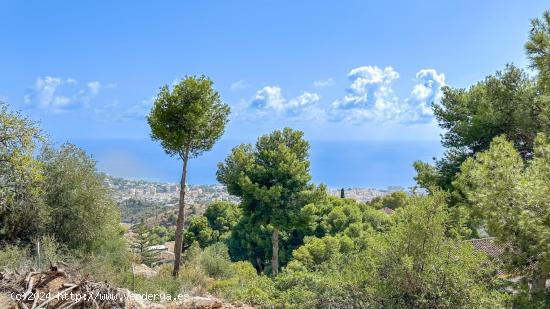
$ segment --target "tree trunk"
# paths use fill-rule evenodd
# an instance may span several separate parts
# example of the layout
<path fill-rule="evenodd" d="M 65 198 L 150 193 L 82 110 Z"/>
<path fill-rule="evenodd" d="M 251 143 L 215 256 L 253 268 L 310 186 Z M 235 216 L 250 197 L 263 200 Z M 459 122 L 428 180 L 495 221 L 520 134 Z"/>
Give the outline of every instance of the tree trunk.
<path fill-rule="evenodd" d="M 187 166 L 189 155 L 189 150 L 186 150 L 185 154 L 182 156 L 183 164 L 181 180 L 180 187 L 179 204 L 178 215 L 176 223 L 175 241 L 174 252 L 175 256 L 173 272 L 172 273 L 173 277 L 177 277 L 179 272 L 181 261 L 181 257 L 183 246 L 183 228 L 185 217 L 185 196 L 186 182 Z"/>
<path fill-rule="evenodd" d="M 536 269 L 533 274 L 531 283 L 530 292 L 532 295 L 540 293 L 544 291 L 546 287 L 546 281 L 548 277 L 548 273 L 540 269 Z"/>
<path fill-rule="evenodd" d="M 257 274 L 260 275 L 263 273 L 264 269 L 264 264 L 261 258 L 257 256 L 256 259 L 256 266 Z"/>
<path fill-rule="evenodd" d="M 272 235 L 272 272 L 273 276 L 277 276 L 278 275 L 279 261 L 279 232 L 278 228 L 274 227 Z"/>

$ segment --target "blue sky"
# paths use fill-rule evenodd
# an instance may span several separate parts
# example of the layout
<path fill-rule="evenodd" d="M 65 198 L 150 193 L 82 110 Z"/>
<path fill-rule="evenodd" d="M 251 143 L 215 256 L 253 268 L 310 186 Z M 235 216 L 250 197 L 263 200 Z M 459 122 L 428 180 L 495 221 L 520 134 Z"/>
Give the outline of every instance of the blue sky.
<path fill-rule="evenodd" d="M 231 121 L 219 147 L 206 159 L 197 162 L 194 182 L 214 182 L 215 162 L 222 159 L 233 145 L 254 140 L 258 135 L 286 126 L 302 129 L 312 144 L 312 170 L 315 180 L 333 185 L 383 186 L 392 184 L 411 185 L 411 163 L 415 158 L 427 160 L 442 153 L 438 144 L 440 132 L 428 108 L 429 102 L 440 99 L 440 85 L 466 87 L 512 62 L 525 68 L 527 64 L 523 47 L 529 28 L 529 19 L 540 16 L 549 4 L 544 1 L 156 1 L 0 1 L 0 71 L 0 98 L 41 122 L 44 129 L 58 142 L 73 141 L 94 154 L 103 170 L 122 176 L 167 179 L 177 179 L 177 172 L 171 172 L 176 163 L 166 161 L 166 174 L 141 171 L 144 165 L 163 156 L 157 145 L 148 140 L 149 130 L 144 118 L 160 86 L 172 83 L 185 75 L 206 74 L 212 78 L 224 101 L 233 106 Z M 332 167 L 336 162 L 318 159 L 332 157 L 331 151 L 338 151 L 337 145 L 349 155 L 343 159 L 352 166 L 339 174 Z M 376 172 L 380 177 L 364 176 L 370 169 L 353 174 L 360 166 L 384 167 Z"/>

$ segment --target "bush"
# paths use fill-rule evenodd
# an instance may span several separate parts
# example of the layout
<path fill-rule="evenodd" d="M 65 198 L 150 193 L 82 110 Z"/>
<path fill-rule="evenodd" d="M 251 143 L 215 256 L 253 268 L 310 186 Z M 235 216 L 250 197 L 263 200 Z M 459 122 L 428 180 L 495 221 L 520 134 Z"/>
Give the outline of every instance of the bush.
<path fill-rule="evenodd" d="M 201 269 L 205 272 L 205 274 L 213 278 L 219 279 L 223 279 L 231 277 L 233 273 L 227 246 L 222 243 L 217 243 L 213 245 L 206 248 L 201 254 L 198 260 L 200 264 Z"/>
<path fill-rule="evenodd" d="M 159 269 L 158 275 L 148 278 L 137 276 L 135 279 L 135 288 L 134 292 L 141 294 L 147 293 L 150 294 L 169 294 L 173 297 L 175 297 L 180 293 L 182 293 L 182 289 L 183 283 L 181 278 L 176 278 L 172 277 L 171 272 L 171 268 L 168 264 Z"/>
<path fill-rule="evenodd" d="M 41 266 L 44 270 L 44 268 L 49 268 L 49 266 L 58 265 L 60 261 L 66 260 L 67 251 L 66 247 L 59 244 L 56 240 L 54 236 L 47 235 L 40 238 L 41 257 L 43 261 Z"/>
<path fill-rule="evenodd" d="M 8 245 L 0 250 L 0 271 L 14 271 L 23 272 L 31 268 L 33 262 L 29 254 L 29 248 L 25 246 Z"/>
<path fill-rule="evenodd" d="M 132 288 L 132 272 L 131 264 L 132 258 L 125 240 L 115 236 L 114 238 L 105 243 L 103 247 L 96 253 L 84 253 L 81 251 L 71 251 L 63 257 L 65 262 L 71 264 L 70 269 L 79 269 L 82 274 L 91 274 L 95 280 L 109 282 L 120 287 Z"/>
<path fill-rule="evenodd" d="M 277 302 L 281 307 L 298 308 L 347 308 L 366 307 L 367 297 L 357 295 L 358 288 L 352 285 L 348 279 L 343 277 L 337 271 L 323 272 L 319 272 L 287 271 L 275 279 L 276 289 L 281 292 L 278 296 Z"/>
<path fill-rule="evenodd" d="M 254 305 L 266 307 L 274 307 L 276 303 L 274 300 L 276 293 L 275 287 L 271 279 L 264 275 L 258 276 L 254 267 L 248 262 L 241 261 L 230 264 L 233 276 L 231 278 L 216 281 L 212 289 L 213 292 L 231 301 L 239 301 Z"/>

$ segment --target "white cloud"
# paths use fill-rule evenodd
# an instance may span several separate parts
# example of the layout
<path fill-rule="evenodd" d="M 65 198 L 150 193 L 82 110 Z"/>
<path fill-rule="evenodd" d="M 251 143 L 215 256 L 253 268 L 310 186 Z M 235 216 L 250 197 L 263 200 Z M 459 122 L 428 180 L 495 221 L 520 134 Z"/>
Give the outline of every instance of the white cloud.
<path fill-rule="evenodd" d="M 267 86 L 256 92 L 256 94 L 250 103 L 250 106 L 257 109 L 265 110 L 270 109 L 274 110 L 278 112 L 282 112 L 285 107 L 286 101 L 283 97 L 281 92 L 281 88 L 277 86 Z"/>
<path fill-rule="evenodd" d="M 320 100 L 320 96 L 316 93 L 304 92 L 300 95 L 289 100 L 288 100 L 283 97 L 281 88 L 277 86 L 267 86 L 257 91 L 255 95 L 249 103 L 249 107 L 261 113 L 269 113 L 274 112 L 279 115 L 287 114 L 290 115 L 297 115 L 303 110 L 312 106 Z"/>
<path fill-rule="evenodd" d="M 370 105 L 376 104 L 380 106 L 389 104 L 381 101 L 391 99 L 393 92 L 391 88 L 391 84 L 395 79 L 399 78 L 399 74 L 391 67 L 386 67 L 383 70 L 376 66 L 363 66 L 351 70 L 348 74 L 348 78 L 351 82 L 351 84 L 347 90 L 347 95 L 343 98 L 333 102 L 333 107 L 341 109 L 356 108 L 364 108 Z"/>
<path fill-rule="evenodd" d="M 88 105 L 89 101 L 99 93 L 101 88 L 101 83 L 97 81 L 92 81 L 88 83 L 86 88 L 82 89 L 77 88 L 78 81 L 73 78 L 64 79 L 59 77 L 45 76 L 43 77 L 38 77 L 33 88 L 29 90 L 24 97 L 24 101 L 28 106 L 51 111 L 56 113 L 65 112 Z"/>
<path fill-rule="evenodd" d="M 89 82 L 88 85 L 87 84 L 90 94 L 94 95 L 98 94 L 101 87 L 101 83 L 98 81 L 91 81 L 93 82 Z"/>
<path fill-rule="evenodd" d="M 416 120 L 421 121 L 422 119 L 427 120 L 431 119 L 433 116 L 433 112 L 431 106 L 433 103 L 437 103 L 441 100 L 442 96 L 441 88 L 446 85 L 445 82 L 445 75 L 442 73 L 439 74 L 435 69 L 423 69 L 416 73 L 416 79 L 418 82 L 413 88 L 407 101 L 412 109 L 415 111 Z"/>
<path fill-rule="evenodd" d="M 334 81 L 333 78 L 329 78 L 325 80 L 317 80 L 313 82 L 313 86 L 316 88 L 322 88 L 329 87 L 334 85 Z"/>
<path fill-rule="evenodd" d="M 236 91 L 244 89 L 248 87 L 248 84 L 243 80 L 238 80 L 240 81 L 233 82 L 230 86 L 230 90 L 232 91 Z"/>
<path fill-rule="evenodd" d="M 345 96 L 333 102 L 330 113 L 332 121 L 347 121 L 355 123 L 362 123 L 366 121 L 381 122 L 412 123 L 432 121 L 433 116 L 430 103 L 441 98 L 440 88 L 445 84 L 444 74 L 439 74 L 433 69 L 422 69 L 416 75 L 417 82 L 407 99 L 401 100 L 395 94 L 392 87 L 393 82 L 399 78 L 399 74 L 392 67 L 380 68 L 376 66 L 363 66 L 351 70 L 347 75 L 351 83 Z"/>
<path fill-rule="evenodd" d="M 297 108 L 301 108 L 315 103 L 319 101 L 320 100 L 320 96 L 318 94 L 314 93 L 305 92 L 299 96 L 289 100 L 287 106 L 292 109 Z"/>
<path fill-rule="evenodd" d="M 392 82 L 399 78 L 399 74 L 391 67 L 387 67 L 383 69 L 376 66 L 363 66 L 351 70 L 348 74 L 348 79 L 352 82 L 347 90 L 347 94 L 342 98 L 334 101 L 332 105 L 331 115 L 333 120 L 344 120 L 354 122 L 359 122 L 367 120 L 389 121 L 394 119 L 397 115 L 401 113 L 403 108 L 394 93 L 392 87 Z"/>

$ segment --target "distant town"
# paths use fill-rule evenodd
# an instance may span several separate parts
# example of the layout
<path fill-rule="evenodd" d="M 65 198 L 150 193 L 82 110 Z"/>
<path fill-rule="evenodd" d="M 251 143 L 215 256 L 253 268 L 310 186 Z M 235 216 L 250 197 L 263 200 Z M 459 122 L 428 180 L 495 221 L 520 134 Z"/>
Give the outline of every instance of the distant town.
<path fill-rule="evenodd" d="M 115 201 L 120 204 L 130 200 L 136 200 L 145 202 L 166 208 L 176 207 L 179 199 L 179 193 L 180 189 L 179 184 L 174 183 L 127 179 L 118 177 L 107 176 L 105 182 L 107 187 L 112 189 Z M 236 203 L 240 202 L 238 198 L 229 194 L 223 185 L 215 184 L 217 185 L 188 185 L 185 199 L 187 205 L 194 209 L 193 213 L 201 214 L 200 210 L 205 209 L 207 205 L 215 201 L 226 201 Z M 361 202 L 367 202 L 377 197 L 380 197 L 396 191 L 405 191 L 404 187 L 393 186 L 386 189 L 360 188 L 344 188 L 344 194 L 346 198 L 351 198 Z M 340 196 L 342 188 L 329 188 L 329 193 L 336 196 Z"/>
<path fill-rule="evenodd" d="M 107 176 L 105 180 L 107 187 L 113 190 L 113 196 L 118 203 L 130 199 L 137 199 L 160 204 L 177 204 L 179 199 L 180 188 L 179 184 L 175 183 L 154 182 L 143 180 L 136 180 Z M 229 194 L 224 185 L 188 185 L 185 198 L 187 204 L 208 204 L 214 201 L 226 201 L 238 203 L 239 199 Z"/>

